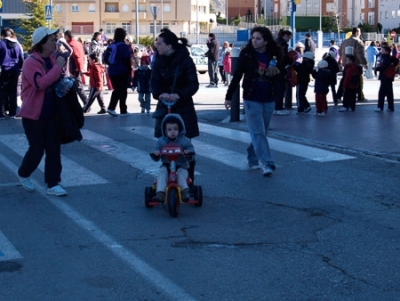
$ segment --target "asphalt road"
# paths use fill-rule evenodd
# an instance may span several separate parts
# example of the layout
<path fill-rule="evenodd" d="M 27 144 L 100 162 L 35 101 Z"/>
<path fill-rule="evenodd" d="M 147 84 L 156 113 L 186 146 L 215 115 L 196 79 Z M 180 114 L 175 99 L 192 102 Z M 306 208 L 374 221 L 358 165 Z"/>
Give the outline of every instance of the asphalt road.
<path fill-rule="evenodd" d="M 86 118 L 82 140 L 62 147 L 63 163 L 62 183 L 69 195 L 62 198 L 46 196 L 42 166 L 32 175 L 37 188 L 35 192 L 23 191 L 15 174 L 27 146 L 20 120 L 2 120 L 0 127 L 0 300 L 302 300 L 397 300 L 400 296 L 400 259 L 399 146 L 400 80 L 395 80 L 396 112 L 374 113 L 379 82 L 366 80 L 365 91 L 368 102 L 358 105 L 355 113 L 338 113 L 339 107 L 329 106 L 328 117 L 290 115 L 273 117 L 269 135 L 272 152 L 278 168 L 272 177 L 262 177 L 260 170 L 248 170 L 246 166 L 246 147 L 249 139 L 244 122 L 229 122 L 229 112 L 223 108 L 225 88 L 206 89 L 207 76 L 200 75 L 201 87 L 195 99 L 202 134 L 193 140 L 197 153 L 196 184 L 203 187 L 204 203 L 201 208 L 182 204 L 179 218 L 171 218 L 164 206 L 148 209 L 144 207 L 144 188 L 151 185 L 158 167 L 148 155 L 155 142 L 152 136 L 153 118 L 140 113 L 135 93 L 129 93 L 128 107 L 132 115 L 125 117 L 98 116 L 96 104 Z"/>

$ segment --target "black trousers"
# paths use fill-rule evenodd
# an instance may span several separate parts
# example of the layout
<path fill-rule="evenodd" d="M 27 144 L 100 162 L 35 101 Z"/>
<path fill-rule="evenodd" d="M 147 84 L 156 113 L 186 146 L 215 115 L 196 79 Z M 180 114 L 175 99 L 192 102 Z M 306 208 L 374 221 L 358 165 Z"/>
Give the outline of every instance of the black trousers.
<path fill-rule="evenodd" d="M 381 82 L 378 94 L 378 109 L 379 107 L 382 111 L 383 110 L 385 97 L 387 98 L 388 105 L 388 109 L 393 111 L 394 109 L 394 99 L 393 88 L 393 84 L 392 80 L 382 79 L 379 81 Z"/>
<path fill-rule="evenodd" d="M 110 75 L 110 79 L 114 90 L 113 90 L 108 108 L 109 109 L 114 111 L 116 107 L 119 100 L 120 113 L 123 114 L 127 113 L 127 107 L 126 103 L 127 95 L 127 91 L 129 84 L 130 78 L 130 74 L 129 73 L 113 76 Z"/>
<path fill-rule="evenodd" d="M 36 169 L 40 163 L 44 153 L 46 153 L 44 178 L 49 188 L 57 185 L 61 180 L 61 173 L 62 169 L 61 160 L 61 149 L 58 134 L 58 124 L 56 119 L 53 117 L 46 120 L 34 120 L 23 118 L 22 122 L 29 145 L 28 151 L 27 151 L 19 168 L 18 173 L 20 177 L 29 177 Z"/>
<path fill-rule="evenodd" d="M 9 112 L 9 116 L 15 116 L 17 107 L 17 92 L 19 72 L 13 71 L 2 71 L 0 77 L 0 116 L 4 114 L 3 107 L 7 108 Z"/>

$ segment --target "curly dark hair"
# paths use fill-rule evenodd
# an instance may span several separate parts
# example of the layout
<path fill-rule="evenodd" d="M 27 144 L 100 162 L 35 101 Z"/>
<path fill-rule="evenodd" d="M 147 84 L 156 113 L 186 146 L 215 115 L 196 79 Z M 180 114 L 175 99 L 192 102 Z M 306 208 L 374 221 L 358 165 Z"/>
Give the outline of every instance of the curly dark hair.
<path fill-rule="evenodd" d="M 256 32 L 260 33 L 264 40 L 267 41 L 266 49 L 268 53 L 272 56 L 276 56 L 278 62 L 282 62 L 283 57 L 283 53 L 281 48 L 274 39 L 271 31 L 266 27 L 260 26 L 255 26 L 251 31 L 251 37 Z M 252 42 L 252 38 L 250 38 L 248 42 L 245 47 L 245 48 L 254 49 Z"/>

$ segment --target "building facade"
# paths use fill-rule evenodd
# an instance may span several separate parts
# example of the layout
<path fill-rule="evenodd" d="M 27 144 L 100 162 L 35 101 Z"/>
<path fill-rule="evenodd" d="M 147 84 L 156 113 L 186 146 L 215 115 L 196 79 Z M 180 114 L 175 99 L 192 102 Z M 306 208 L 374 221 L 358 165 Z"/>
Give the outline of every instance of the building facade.
<path fill-rule="evenodd" d="M 54 22 L 63 29 L 70 29 L 74 34 L 83 35 L 91 34 L 103 27 L 106 34 L 111 35 L 117 27 L 123 27 L 130 35 L 138 31 L 141 34 L 150 34 L 154 32 L 158 32 L 163 27 L 168 27 L 175 32 L 195 33 L 206 29 L 210 20 L 209 16 L 210 0 L 99 0 L 53 0 Z M 154 18 L 151 12 L 151 7 L 157 7 L 156 26 L 154 26 Z"/>

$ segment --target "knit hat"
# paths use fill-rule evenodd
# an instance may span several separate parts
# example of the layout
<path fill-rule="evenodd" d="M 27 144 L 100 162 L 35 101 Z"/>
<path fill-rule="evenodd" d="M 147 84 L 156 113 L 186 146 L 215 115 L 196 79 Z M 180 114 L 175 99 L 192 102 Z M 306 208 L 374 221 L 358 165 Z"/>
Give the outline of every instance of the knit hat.
<path fill-rule="evenodd" d="M 311 52 L 306 52 L 303 54 L 303 58 L 308 58 L 306 59 L 314 60 L 315 57 L 313 53 Z"/>
<path fill-rule="evenodd" d="M 44 27 L 40 27 L 36 29 L 35 30 L 32 35 L 32 43 L 35 45 L 39 43 L 41 41 L 47 36 L 57 34 L 59 31 L 59 29 L 52 29 Z"/>
<path fill-rule="evenodd" d="M 322 60 L 318 62 L 317 67 L 320 68 L 327 68 L 328 66 L 328 62 L 324 60 Z"/>
<path fill-rule="evenodd" d="M 130 36 L 126 36 L 126 40 L 128 40 L 131 44 L 133 42 L 133 38 Z"/>
<path fill-rule="evenodd" d="M 297 48 L 305 48 L 305 45 L 301 42 L 297 42 L 295 46 Z"/>

